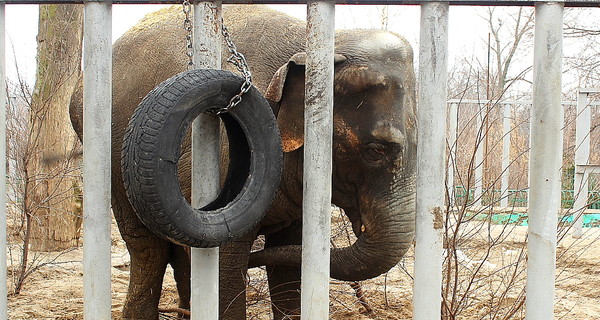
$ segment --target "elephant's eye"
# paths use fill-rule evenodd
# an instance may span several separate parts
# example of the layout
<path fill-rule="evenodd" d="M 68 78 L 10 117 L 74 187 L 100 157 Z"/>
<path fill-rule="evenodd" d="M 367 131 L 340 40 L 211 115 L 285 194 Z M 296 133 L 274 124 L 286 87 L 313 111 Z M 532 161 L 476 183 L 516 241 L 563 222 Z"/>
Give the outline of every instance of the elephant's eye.
<path fill-rule="evenodd" d="M 372 161 L 376 161 L 380 160 L 385 157 L 387 148 L 384 144 L 373 142 L 367 144 L 366 149 L 365 156 L 368 160 Z"/>

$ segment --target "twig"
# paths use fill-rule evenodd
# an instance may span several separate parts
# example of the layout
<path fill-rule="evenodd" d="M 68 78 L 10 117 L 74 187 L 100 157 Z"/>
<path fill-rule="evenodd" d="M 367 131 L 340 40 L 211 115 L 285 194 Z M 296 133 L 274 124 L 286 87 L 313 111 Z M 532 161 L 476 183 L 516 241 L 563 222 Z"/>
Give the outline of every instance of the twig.
<path fill-rule="evenodd" d="M 365 296 L 365 293 L 360 282 L 356 281 L 355 282 L 351 282 L 350 285 L 355 292 L 355 294 L 361 305 L 365 308 L 365 312 L 367 313 L 371 313 L 374 311 L 373 310 L 370 306 Z"/>

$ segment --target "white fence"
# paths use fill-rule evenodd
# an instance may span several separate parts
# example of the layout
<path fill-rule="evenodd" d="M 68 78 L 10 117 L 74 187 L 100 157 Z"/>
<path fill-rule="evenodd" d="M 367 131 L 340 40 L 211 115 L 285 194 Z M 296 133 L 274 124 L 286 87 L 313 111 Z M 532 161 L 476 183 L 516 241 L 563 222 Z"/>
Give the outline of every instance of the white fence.
<path fill-rule="evenodd" d="M 509 208 L 509 181 L 511 157 L 518 156 L 510 154 L 511 146 L 511 134 L 514 129 L 511 125 L 511 110 L 518 106 L 531 106 L 533 102 L 529 100 L 507 101 L 481 100 L 463 100 L 453 99 L 448 101 L 448 149 L 450 153 L 449 157 L 454 160 L 448 161 L 447 172 L 447 191 L 450 196 L 450 201 L 454 201 L 456 197 L 454 174 L 454 168 L 457 157 L 458 113 L 458 106 L 463 105 L 470 107 L 479 107 L 477 118 L 476 129 L 483 125 L 483 106 L 500 106 L 503 112 L 502 123 L 502 147 L 501 180 L 499 203 L 494 198 L 489 205 L 503 210 Z M 578 92 L 577 101 L 561 101 L 562 107 L 577 106 L 575 122 L 575 153 L 574 194 L 573 214 L 576 218 L 574 222 L 572 233 L 574 237 L 580 237 L 582 233 L 583 215 L 588 204 L 588 181 L 591 174 L 600 173 L 600 164 L 590 164 L 590 141 L 591 107 L 600 106 L 600 102 L 596 101 L 590 102 L 588 98 L 590 94 L 600 94 L 600 89 L 581 88 Z M 482 147 L 476 149 L 474 167 L 473 203 L 469 202 L 474 208 L 482 208 L 483 180 L 483 166 L 485 162 Z M 468 201 L 470 190 L 466 190 L 465 201 Z M 526 149 L 518 152 L 528 153 Z M 559 111 L 564 115 L 564 110 Z M 486 138 L 484 133 L 482 140 Z"/>
<path fill-rule="evenodd" d="M 313 212 L 314 216 L 305 216 L 303 244 L 302 305 L 312 305 L 301 310 L 303 319 L 328 319 L 329 247 L 329 193 L 321 190 L 330 190 L 332 107 L 333 81 L 329 75 L 333 67 L 333 25 L 334 3 L 371 4 L 421 4 L 420 90 L 418 118 L 419 132 L 417 194 L 417 219 L 415 256 L 414 319 L 440 319 L 442 263 L 442 230 L 439 223 L 444 205 L 445 153 L 446 83 L 449 5 L 522 5 L 535 6 L 535 34 L 530 176 L 530 218 L 528 244 L 526 319 L 553 319 L 557 213 L 560 208 L 561 129 L 562 125 L 561 98 L 562 21 L 564 6 L 600 6 L 599 0 L 562 1 L 554 2 L 509 0 L 489 1 L 401 1 L 397 0 L 297 1 L 288 0 L 242 1 L 226 0 L 222 3 L 308 3 L 308 68 L 314 68 L 315 79 L 307 78 L 308 95 L 319 96 L 316 104 L 306 106 L 314 119 L 321 119 L 310 131 L 315 135 L 306 139 L 306 154 L 314 161 L 305 161 L 305 212 Z M 111 38 L 111 3 L 180 3 L 180 1 L 138 0 L 91 1 L 75 0 L 0 0 L 0 80 L 4 88 L 4 3 L 85 3 L 84 103 L 85 108 L 84 211 L 84 318 L 89 319 L 110 319 L 110 240 L 109 236 L 110 176 Z M 193 309 L 194 319 L 217 319 L 216 308 L 204 312 Z M 216 259 L 217 251 L 195 253 L 194 268 L 202 264 L 206 256 Z M 0 219 L 0 245 L 5 245 L 5 221 Z M 7 318 L 6 299 L 0 299 L 0 318 Z M 0 90 L 0 104 L 6 105 L 5 90 Z M 6 266 L 0 266 L 0 276 L 6 277 Z M 205 292 L 202 299 L 192 296 L 194 304 L 206 298 Z M 0 155 L 4 157 L 6 147 L 0 144 Z M 0 295 L 6 297 L 5 283 L 0 290 Z M 7 214 L 3 206 L 0 216 L 4 219 Z M 208 281 L 207 286 L 215 290 L 214 282 Z M 215 272 L 215 260 L 208 263 Z M 4 133 L 0 132 L 0 141 L 4 141 Z M 4 180 L 0 192 L 4 196 Z M 217 1 L 209 6 L 221 6 Z M 307 116 L 307 125 L 313 124 Z M 206 43 L 199 39 L 195 43 Z"/>

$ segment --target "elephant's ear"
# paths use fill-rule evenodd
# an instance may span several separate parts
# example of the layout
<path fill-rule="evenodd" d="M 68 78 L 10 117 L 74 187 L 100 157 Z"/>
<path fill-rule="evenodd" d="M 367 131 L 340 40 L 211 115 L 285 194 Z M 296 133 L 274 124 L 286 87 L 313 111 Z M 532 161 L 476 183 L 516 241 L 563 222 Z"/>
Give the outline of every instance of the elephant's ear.
<path fill-rule="evenodd" d="M 284 152 L 290 152 L 298 149 L 303 145 L 304 137 L 304 110 L 305 84 L 305 74 L 306 52 L 301 52 L 292 56 L 286 64 L 279 68 L 273 77 L 266 91 L 265 96 L 274 106 L 274 109 L 281 134 L 283 149 Z M 344 55 L 335 54 L 333 63 L 337 64 L 347 60 Z"/>

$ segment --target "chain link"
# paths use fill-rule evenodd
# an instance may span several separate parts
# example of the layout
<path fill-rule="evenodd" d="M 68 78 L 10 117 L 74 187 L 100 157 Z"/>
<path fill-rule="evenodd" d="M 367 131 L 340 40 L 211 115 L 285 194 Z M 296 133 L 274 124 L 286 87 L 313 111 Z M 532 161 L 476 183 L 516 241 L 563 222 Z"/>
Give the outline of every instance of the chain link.
<path fill-rule="evenodd" d="M 228 30 L 225 25 L 222 16 L 220 22 L 221 32 L 224 40 L 231 55 L 227 60 L 227 62 L 233 65 L 242 75 L 244 79 L 244 83 L 242 83 L 239 93 L 233 96 L 229 103 L 226 107 L 212 109 L 211 113 L 217 115 L 228 112 L 232 108 L 239 104 L 242 100 L 242 96 L 250 90 L 252 86 L 252 76 L 245 57 L 242 53 L 238 52 L 236 46 L 232 40 Z M 186 54 L 188 58 L 188 70 L 192 69 L 194 65 L 193 58 L 194 53 L 193 46 L 193 27 L 191 17 L 191 4 L 189 0 L 183 0 L 183 12 L 185 16 L 184 23 L 184 28 L 186 32 Z M 210 7 L 214 10 L 216 8 Z"/>

